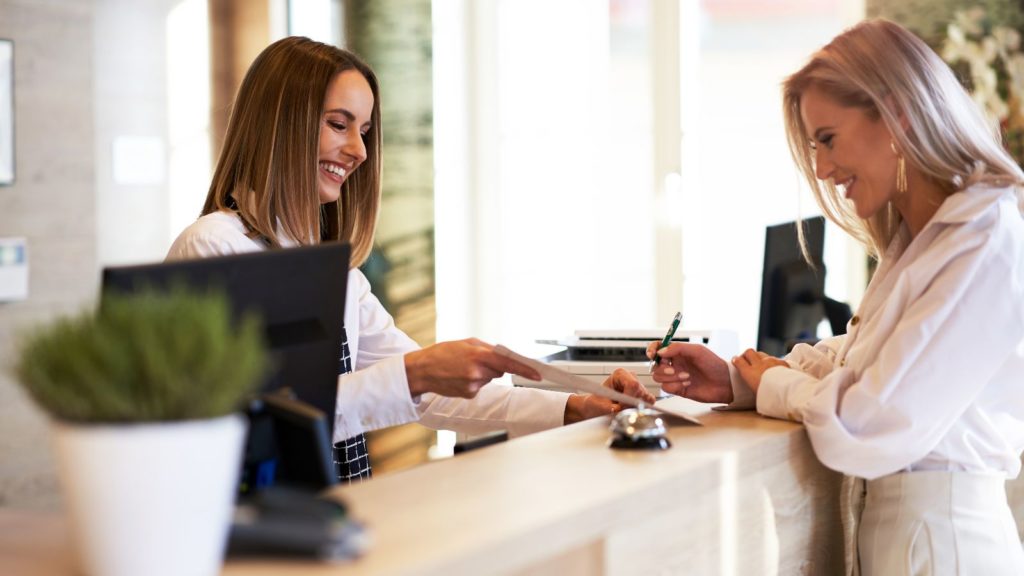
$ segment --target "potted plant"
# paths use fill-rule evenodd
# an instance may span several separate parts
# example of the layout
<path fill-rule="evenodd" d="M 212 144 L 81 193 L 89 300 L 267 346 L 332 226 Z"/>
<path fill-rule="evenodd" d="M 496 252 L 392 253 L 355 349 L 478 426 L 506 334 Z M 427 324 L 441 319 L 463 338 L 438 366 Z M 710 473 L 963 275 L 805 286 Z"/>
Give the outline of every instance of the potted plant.
<path fill-rule="evenodd" d="M 258 320 L 250 317 L 233 324 L 226 297 L 218 294 L 195 294 L 178 287 L 166 293 L 146 292 L 106 297 L 97 311 L 61 319 L 26 336 L 15 371 L 32 398 L 51 416 L 58 468 L 81 571 L 91 575 L 168 575 L 215 574 L 220 569 L 232 511 L 246 423 L 237 410 L 261 377 L 267 361 Z"/>

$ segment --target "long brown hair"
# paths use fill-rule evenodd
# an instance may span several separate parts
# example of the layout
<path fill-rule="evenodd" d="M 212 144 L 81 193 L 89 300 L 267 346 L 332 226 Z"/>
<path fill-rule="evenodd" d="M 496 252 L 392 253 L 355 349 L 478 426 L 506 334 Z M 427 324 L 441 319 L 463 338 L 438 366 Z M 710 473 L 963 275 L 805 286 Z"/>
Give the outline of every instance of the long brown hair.
<path fill-rule="evenodd" d="M 950 69 L 923 41 L 901 26 L 882 19 L 865 20 L 841 34 L 812 56 L 806 65 L 783 82 L 783 94 L 785 122 L 790 151 L 826 216 L 864 244 L 874 256 L 881 256 L 903 219 L 892 203 L 868 220 L 861 220 L 831 182 L 818 180 L 815 174 L 814 157 L 800 113 L 801 95 L 813 85 L 844 106 L 860 108 L 872 118 L 881 118 L 886 124 L 898 149 L 905 155 L 907 162 L 938 184 L 947 195 L 979 183 L 1004 186 L 1016 185 L 1019 199 L 1024 174 L 1000 143 L 998 129 L 991 126 Z"/>
<path fill-rule="evenodd" d="M 289 37 L 273 43 L 261 52 L 249 68 L 235 98 L 221 152 L 202 213 L 207 214 L 229 208 L 231 195 L 236 200 L 239 215 L 252 236 L 264 236 L 272 247 L 280 246 L 277 222 L 284 234 L 301 244 L 314 244 L 322 240 L 350 242 L 352 246 L 352 267 L 358 266 L 366 260 L 372 247 L 381 195 L 382 133 L 378 82 L 371 68 L 351 52 L 302 37 Z M 318 155 L 325 96 L 329 84 L 336 75 L 347 70 L 356 70 L 367 79 L 374 97 L 370 129 L 366 136 L 366 161 L 344 181 L 338 201 L 320 205 L 317 184 Z"/>

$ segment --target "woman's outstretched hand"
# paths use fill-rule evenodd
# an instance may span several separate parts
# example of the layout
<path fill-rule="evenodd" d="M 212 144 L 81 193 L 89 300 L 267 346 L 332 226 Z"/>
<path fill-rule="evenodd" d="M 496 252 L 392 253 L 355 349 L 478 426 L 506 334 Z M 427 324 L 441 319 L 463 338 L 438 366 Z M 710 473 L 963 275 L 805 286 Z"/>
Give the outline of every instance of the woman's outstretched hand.
<path fill-rule="evenodd" d="M 661 385 L 666 392 L 701 402 L 714 403 L 730 403 L 733 399 L 728 364 L 707 347 L 699 344 L 675 343 L 659 350 L 661 343 L 656 341 L 649 344 L 647 348 L 647 358 L 660 357 L 660 363 L 654 366 L 651 377 Z"/>
<path fill-rule="evenodd" d="M 507 373 L 512 373 L 534 380 L 540 380 L 541 376 L 532 368 L 496 352 L 494 346 L 476 339 L 468 339 L 440 343 L 406 354 L 405 365 L 411 395 L 415 396 L 428 392 L 451 397 L 473 398 L 485 384 Z M 594 395 L 584 395 L 573 394 L 567 399 L 563 422 L 567 424 L 617 412 L 624 407 L 609 399 Z M 652 404 L 656 399 L 637 379 L 633 374 L 623 369 L 618 369 L 604 382 L 604 386 Z"/>
<path fill-rule="evenodd" d="M 405 367 L 411 395 L 416 396 L 430 391 L 442 396 L 473 398 L 484 385 L 506 373 L 512 373 L 534 380 L 540 380 L 541 376 L 532 368 L 495 352 L 493 345 L 473 338 L 457 341 L 441 342 L 405 355 Z"/>
<path fill-rule="evenodd" d="M 623 405 L 610 399 L 595 395 L 585 395 L 571 394 L 567 401 L 564 418 L 564 424 L 569 424 L 591 418 L 613 414 L 623 409 Z M 619 392 L 639 399 L 648 404 L 653 404 L 656 399 L 639 381 L 635 375 L 624 369 L 618 368 L 604 381 L 603 386 L 613 389 Z"/>

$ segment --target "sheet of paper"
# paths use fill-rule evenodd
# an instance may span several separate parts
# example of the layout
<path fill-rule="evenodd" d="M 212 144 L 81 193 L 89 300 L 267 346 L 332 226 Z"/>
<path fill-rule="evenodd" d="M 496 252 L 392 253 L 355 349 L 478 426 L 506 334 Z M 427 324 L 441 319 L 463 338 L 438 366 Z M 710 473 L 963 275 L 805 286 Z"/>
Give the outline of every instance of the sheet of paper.
<path fill-rule="evenodd" d="M 498 345 L 494 348 L 497 353 L 513 359 L 538 371 L 544 379 L 564 386 L 577 391 L 601 396 L 629 406 L 636 406 L 640 403 L 639 399 L 626 395 L 588 379 L 551 365 L 519 354 L 502 345 Z M 659 403 L 652 406 L 645 404 L 645 406 L 694 424 L 702 425 L 696 418 L 675 408 Z"/>

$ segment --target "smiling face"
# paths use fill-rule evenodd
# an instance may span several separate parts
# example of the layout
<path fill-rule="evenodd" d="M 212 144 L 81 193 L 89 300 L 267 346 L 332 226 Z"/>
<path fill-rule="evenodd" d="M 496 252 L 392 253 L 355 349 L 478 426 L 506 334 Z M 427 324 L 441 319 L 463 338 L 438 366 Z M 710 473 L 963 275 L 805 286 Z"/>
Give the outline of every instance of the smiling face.
<path fill-rule="evenodd" d="M 320 130 L 318 162 L 318 190 L 321 203 L 335 202 L 339 197 L 342 183 L 368 158 L 365 138 L 371 127 L 371 116 L 374 104 L 373 93 L 365 77 L 356 70 L 346 70 L 336 75 L 329 84 L 325 97 L 324 113 Z"/>
<path fill-rule="evenodd" d="M 814 153 L 814 165 L 817 178 L 824 180 L 829 179 L 844 192 L 844 196 L 853 202 L 857 215 L 864 220 L 878 213 L 896 194 L 896 180 L 897 158 L 891 147 L 891 133 L 881 118 L 874 118 L 861 108 L 844 106 L 812 84 L 800 97 L 800 114 Z"/>

